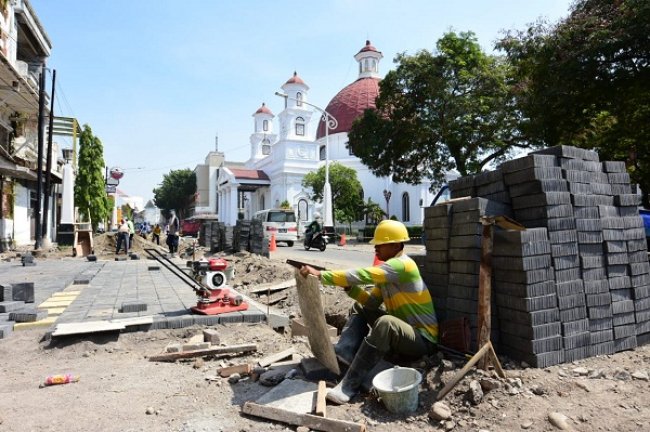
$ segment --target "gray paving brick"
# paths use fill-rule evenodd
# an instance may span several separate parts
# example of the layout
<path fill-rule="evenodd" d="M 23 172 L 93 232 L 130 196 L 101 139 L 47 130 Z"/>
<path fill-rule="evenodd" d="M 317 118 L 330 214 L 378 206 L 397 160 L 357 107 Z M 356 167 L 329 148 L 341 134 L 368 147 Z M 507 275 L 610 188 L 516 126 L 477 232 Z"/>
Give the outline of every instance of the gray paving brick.
<path fill-rule="evenodd" d="M 629 276 L 628 268 L 627 265 L 608 265 L 606 269 L 607 269 L 607 273 L 608 277 L 616 277 Z"/>
<path fill-rule="evenodd" d="M 512 198 L 512 208 L 516 211 L 520 209 L 541 207 L 542 206 L 548 206 L 571 205 L 571 195 L 567 192 L 546 192 L 543 193 Z M 569 212 L 564 210 L 559 212 L 558 217 L 566 217 Z"/>
<path fill-rule="evenodd" d="M 574 280 L 562 283 L 558 283 L 555 285 L 555 289 L 558 296 L 562 296 L 564 297 L 580 293 L 584 293 L 584 282 L 581 280 Z M 607 293 L 610 287 L 607 284 Z"/>
<path fill-rule="evenodd" d="M 592 294 L 586 294 L 586 305 L 589 307 L 611 305 L 611 297 L 609 293 L 605 292 L 606 293 Z"/>
<path fill-rule="evenodd" d="M 609 341 L 601 343 L 595 344 L 590 345 L 589 350 L 589 355 L 593 357 L 593 356 L 604 355 L 612 355 L 615 351 L 615 346 L 613 341 Z"/>
<path fill-rule="evenodd" d="M 560 321 L 560 313 L 558 308 L 530 312 L 526 312 L 503 308 L 499 311 L 499 316 L 508 316 L 511 322 L 532 326 L 547 324 Z M 504 314 L 500 314 L 502 310 Z"/>
<path fill-rule="evenodd" d="M 589 331 L 593 333 L 602 331 L 611 330 L 613 329 L 613 324 L 612 317 L 601 318 L 599 319 L 589 317 Z M 613 340 L 613 330 L 612 332 L 612 338 L 607 340 Z"/>
<path fill-rule="evenodd" d="M 5 302 L 0 302 L 0 313 L 7 312 L 12 312 L 17 311 L 24 307 L 25 303 L 26 302 L 20 301 L 3 301 Z"/>
<path fill-rule="evenodd" d="M 524 183 L 511 185 L 508 189 L 511 198 L 528 195 L 549 192 L 568 192 L 568 183 L 564 180 L 534 180 Z"/>
<path fill-rule="evenodd" d="M 565 322 L 574 321 L 582 319 L 587 318 L 587 308 L 583 306 L 578 306 L 578 307 L 567 309 L 561 310 L 559 311 L 560 315 L 560 321 Z M 558 296 L 558 302 L 560 299 Z"/>
<path fill-rule="evenodd" d="M 582 255 L 584 256 L 580 256 L 580 263 L 583 269 L 599 268 L 605 266 L 605 256 L 601 255 L 595 255 L 591 256 L 587 255 L 588 256 Z"/>
<path fill-rule="evenodd" d="M 507 186 L 510 186 L 536 180 L 563 180 L 562 169 L 558 167 L 536 167 L 529 169 L 516 171 L 511 173 L 504 173 L 504 181 Z"/>
<path fill-rule="evenodd" d="M 600 331 L 592 332 L 590 334 L 590 344 L 597 344 L 605 342 L 614 340 L 614 334 L 613 329 L 609 329 Z"/>
<path fill-rule="evenodd" d="M 603 242 L 603 233 L 600 231 L 577 231 L 577 239 L 578 243 L 585 244 L 599 244 Z"/>
<path fill-rule="evenodd" d="M 564 361 L 567 363 L 574 362 L 589 357 L 589 352 L 590 346 L 589 348 L 588 343 L 586 346 L 582 346 L 570 349 L 564 349 Z"/>
<path fill-rule="evenodd" d="M 555 272 L 553 268 L 549 268 L 545 269 L 541 269 L 528 271 L 517 271 L 507 270 L 493 269 L 493 276 L 495 280 L 513 283 L 520 283 L 533 284 L 550 280 L 553 280 L 555 276 Z"/>
<path fill-rule="evenodd" d="M 612 318 L 613 316 L 611 305 L 607 305 L 605 306 L 600 306 L 588 307 L 588 316 L 590 320 L 595 319 Z"/>
<path fill-rule="evenodd" d="M 626 217 L 621 217 L 622 222 L 623 220 L 623 225 L 625 229 L 634 228 L 644 228 L 643 221 L 643 219 L 639 216 L 624 216 Z"/>
<path fill-rule="evenodd" d="M 35 297 L 34 282 L 17 282 L 12 284 L 12 299 L 16 301 L 22 301 L 28 303 L 32 303 L 35 301 Z"/>
<path fill-rule="evenodd" d="M 624 230 L 625 236 L 625 240 L 630 241 L 638 240 L 639 241 L 645 241 L 646 237 L 645 236 L 645 232 L 644 228 L 630 228 Z M 628 249 L 629 251 L 629 246 Z"/>
<path fill-rule="evenodd" d="M 621 289 L 614 289 L 610 291 L 610 295 L 613 303 L 614 302 L 615 302 L 627 300 L 632 300 L 634 297 L 633 289 L 629 288 L 625 288 Z"/>
<path fill-rule="evenodd" d="M 543 149 L 533 152 L 533 154 L 543 154 L 556 155 L 554 156 L 565 158 L 582 159 L 586 161 L 594 161 L 598 162 L 599 158 L 598 153 L 594 151 L 571 146 L 565 145 L 560 145 L 556 146 Z"/>
<path fill-rule="evenodd" d="M 561 323 L 562 332 L 561 332 L 563 336 L 569 336 L 585 332 L 589 332 L 589 319 L 580 319 L 580 320 L 565 322 Z"/>
<path fill-rule="evenodd" d="M 645 321 L 636 324 L 636 333 L 638 338 L 643 341 L 643 344 L 646 344 L 650 342 L 650 321 Z"/>
<path fill-rule="evenodd" d="M 634 216 L 638 216 L 639 214 L 638 210 L 638 206 L 634 205 L 636 206 L 629 206 L 619 207 L 619 213 L 621 217 Z"/>
<path fill-rule="evenodd" d="M 493 288 L 494 292 L 517 297 L 536 297 L 551 294 L 555 292 L 555 282 L 551 280 L 533 284 L 521 284 L 496 281 L 493 282 Z"/>
<path fill-rule="evenodd" d="M 634 300 L 634 305 L 635 311 L 650 309 L 650 298 L 641 298 L 643 299 L 638 299 Z"/>
<path fill-rule="evenodd" d="M 583 293 L 578 293 L 565 296 L 557 296 L 557 302 L 558 306 L 561 312 L 565 310 L 572 309 L 579 307 L 583 307 L 586 305 L 585 296 Z M 572 320 L 561 320 L 564 321 L 574 321 Z M 580 319 L 579 317 L 575 319 Z"/>
<path fill-rule="evenodd" d="M 543 353 L 560 350 L 562 349 L 562 338 L 560 335 L 543 339 L 533 340 L 521 338 L 514 336 L 510 336 L 502 341 L 501 345 L 509 346 L 515 349 L 523 352 L 527 352 L 535 354 Z"/>
<path fill-rule="evenodd" d="M 633 349 L 637 347 L 637 340 L 635 336 L 631 336 L 623 339 L 617 339 L 615 338 L 614 342 L 614 346 L 615 352 L 618 352 Z"/>
<path fill-rule="evenodd" d="M 551 257 L 548 253 L 544 255 L 528 256 L 515 258 L 511 257 L 504 257 L 494 256 L 492 259 L 492 267 L 496 268 L 523 271 L 533 270 L 543 268 L 547 268 L 551 266 Z"/>
<path fill-rule="evenodd" d="M 616 173 L 607 173 L 608 181 L 611 184 L 630 184 L 630 178 L 629 173 L 625 172 L 619 172 L 621 173 L 616 172 Z"/>
<path fill-rule="evenodd" d="M 647 262 L 648 260 L 648 254 L 646 250 L 640 250 L 638 251 L 629 251 L 628 254 L 629 263 L 636 263 Z M 628 241 L 628 251 L 630 247 L 629 242 Z"/>
<path fill-rule="evenodd" d="M 599 211 L 597 206 L 581 206 L 573 208 L 574 217 L 579 218 L 592 219 L 600 217 Z"/>
<path fill-rule="evenodd" d="M 496 302 L 498 306 L 521 311 L 527 311 L 529 312 L 553 308 L 557 307 L 558 301 L 555 293 L 544 296 L 528 298 L 514 297 L 497 293 L 496 296 Z"/>
<path fill-rule="evenodd" d="M 573 243 L 577 242 L 577 230 L 563 230 L 561 231 L 553 231 L 548 233 L 549 239 L 551 244 Z"/>
<path fill-rule="evenodd" d="M 609 293 L 609 281 L 606 279 L 602 280 L 584 281 L 584 290 L 586 294 L 592 294 Z"/>
<path fill-rule="evenodd" d="M 567 282 L 583 279 L 581 272 L 579 268 L 573 268 L 569 269 L 555 271 L 555 279 L 558 283 L 562 283 Z M 584 278 L 585 281 L 589 279 Z"/>
<path fill-rule="evenodd" d="M 146 303 L 139 301 L 127 301 L 122 303 L 120 308 L 120 312 L 125 313 L 146 311 L 147 309 L 147 303 Z"/>
<path fill-rule="evenodd" d="M 612 195 L 629 194 L 633 192 L 632 188 L 630 184 L 611 184 Z"/>
<path fill-rule="evenodd" d="M 604 172 L 611 173 L 622 173 L 626 172 L 626 166 L 624 161 L 603 161 L 602 164 L 602 168 Z"/>
<path fill-rule="evenodd" d="M 587 269 L 582 269 L 582 277 L 584 281 L 588 281 L 601 280 L 606 278 L 606 270 L 603 268 L 591 268 Z M 612 288 L 611 283 L 610 279 L 610 288 Z"/>
<path fill-rule="evenodd" d="M 580 260 L 578 255 L 567 255 L 552 258 L 553 265 L 556 271 L 580 267 Z"/>
<path fill-rule="evenodd" d="M 630 277 L 626 276 L 622 277 L 609 278 L 610 291 L 611 290 L 615 290 L 627 288 L 631 288 L 632 286 Z M 601 278 L 597 278 L 599 279 L 603 279 L 602 276 Z"/>
<path fill-rule="evenodd" d="M 587 331 L 563 337 L 563 346 L 566 352 L 568 350 L 573 350 L 580 347 L 585 347 L 590 345 L 590 333 Z"/>

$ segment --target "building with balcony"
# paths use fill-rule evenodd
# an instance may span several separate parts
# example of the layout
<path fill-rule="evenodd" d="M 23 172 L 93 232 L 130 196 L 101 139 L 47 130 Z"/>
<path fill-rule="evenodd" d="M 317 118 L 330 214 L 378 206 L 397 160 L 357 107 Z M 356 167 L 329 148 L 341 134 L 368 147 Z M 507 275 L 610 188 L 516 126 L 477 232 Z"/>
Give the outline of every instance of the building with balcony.
<path fill-rule="evenodd" d="M 52 48 L 51 42 L 28 0 L 9 0 L 0 2 L 0 222 L 0 250 L 28 244 L 35 239 L 37 188 L 39 94 L 39 76 L 44 69 Z M 56 191 L 49 196 L 49 209 L 46 228 L 50 239 L 55 239 L 56 203 Z M 52 171 L 59 172 L 60 159 L 58 146 L 53 146 Z M 60 174 L 50 178 L 55 183 L 60 183 Z M 47 155 L 43 151 L 43 170 Z M 50 105 L 47 99 L 45 105 Z"/>

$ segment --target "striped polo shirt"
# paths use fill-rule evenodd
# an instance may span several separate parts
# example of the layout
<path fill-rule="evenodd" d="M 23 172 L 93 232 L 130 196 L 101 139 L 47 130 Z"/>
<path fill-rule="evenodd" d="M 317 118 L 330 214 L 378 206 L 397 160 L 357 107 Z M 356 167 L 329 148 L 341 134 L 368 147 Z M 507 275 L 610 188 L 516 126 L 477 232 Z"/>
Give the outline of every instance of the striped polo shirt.
<path fill-rule="evenodd" d="M 428 340 L 434 343 L 438 342 L 438 325 L 433 303 L 429 292 L 421 277 L 415 262 L 402 251 L 395 257 L 390 259 L 379 266 L 347 270 L 321 272 L 321 282 L 325 285 L 334 285 L 342 287 L 350 287 L 347 294 L 366 308 L 375 309 L 384 303 L 387 313 L 404 321 L 415 328 Z M 369 292 L 363 289 L 360 285 L 369 285 L 374 284 L 374 288 Z"/>

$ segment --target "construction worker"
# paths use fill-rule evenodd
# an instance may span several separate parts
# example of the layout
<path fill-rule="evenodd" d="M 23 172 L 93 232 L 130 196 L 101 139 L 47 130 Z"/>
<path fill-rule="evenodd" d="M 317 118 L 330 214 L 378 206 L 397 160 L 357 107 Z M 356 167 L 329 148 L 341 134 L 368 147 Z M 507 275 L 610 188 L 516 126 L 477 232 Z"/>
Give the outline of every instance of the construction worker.
<path fill-rule="evenodd" d="M 377 363 L 389 352 L 416 357 L 432 354 L 438 341 L 438 324 L 431 296 L 421 277 L 416 263 L 404 253 L 404 243 L 410 240 L 406 227 L 400 221 L 384 220 L 379 223 L 370 243 L 374 245 L 377 258 L 385 262 L 378 266 L 343 271 L 319 271 L 307 265 L 303 266 L 299 272 L 304 276 L 312 275 L 320 278 L 321 283 L 343 287 L 351 298 L 357 301 L 353 306 L 349 318 L 335 347 L 335 351 L 340 362 L 350 366 L 338 386 L 327 392 L 327 399 L 337 404 L 346 404 L 357 393 L 364 379 Z M 375 284 L 370 292 L 365 291 L 361 286 Z M 379 308 L 383 302 L 386 311 Z"/>
<path fill-rule="evenodd" d="M 127 224 L 129 229 L 129 245 L 133 245 L 133 239 L 135 232 L 135 228 L 133 222 L 129 218 L 125 218 Z"/>
<path fill-rule="evenodd" d="M 117 236 L 116 246 L 116 250 L 115 255 L 119 254 L 121 248 L 124 246 L 125 254 L 128 255 L 129 245 L 130 244 L 129 239 L 129 229 L 128 225 L 125 220 L 126 219 L 121 219 L 118 229 Z"/>

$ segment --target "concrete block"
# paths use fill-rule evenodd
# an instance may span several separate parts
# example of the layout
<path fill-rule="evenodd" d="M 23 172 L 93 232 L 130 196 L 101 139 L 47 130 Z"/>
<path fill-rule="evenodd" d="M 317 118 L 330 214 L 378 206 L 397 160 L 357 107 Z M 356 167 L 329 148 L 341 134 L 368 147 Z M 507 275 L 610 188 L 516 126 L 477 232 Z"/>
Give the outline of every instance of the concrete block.
<path fill-rule="evenodd" d="M 0 302 L 0 313 L 11 312 L 18 311 L 25 306 L 25 302 L 21 301 L 3 301 L 5 302 Z"/>
<path fill-rule="evenodd" d="M 547 324 L 560 321 L 560 314 L 558 308 L 529 312 L 518 311 L 505 308 L 500 308 L 505 314 L 499 316 L 508 316 L 511 322 L 532 326 Z"/>
<path fill-rule="evenodd" d="M 498 166 L 503 173 L 507 173 L 538 167 L 558 167 L 559 163 L 557 159 L 554 155 L 530 154 L 529 155 L 508 161 L 505 162 Z"/>
<path fill-rule="evenodd" d="M 634 307 L 636 312 L 643 310 L 650 309 L 650 298 L 641 298 L 643 299 L 638 299 L 634 300 Z"/>
<path fill-rule="evenodd" d="M 611 297 L 609 293 L 605 292 L 606 293 L 594 294 L 586 294 L 586 304 L 588 307 L 599 306 L 605 306 L 611 304 Z"/>
<path fill-rule="evenodd" d="M 48 317 L 48 311 L 41 309 L 36 309 L 32 310 L 22 310 L 9 313 L 9 320 L 14 321 L 18 323 L 33 322 L 42 320 Z"/>
<path fill-rule="evenodd" d="M 624 219 L 619 216 L 607 216 L 602 218 L 600 222 L 602 229 L 621 229 L 625 228 L 625 223 Z M 607 207 L 605 206 L 599 206 L 602 207 Z"/>
<path fill-rule="evenodd" d="M 3 284 L 0 284 L 0 302 L 8 301 L 12 301 L 13 299 L 13 289 L 11 284 L 5 284 L 7 283 Z"/>
<path fill-rule="evenodd" d="M 568 363 L 583 359 L 589 357 L 589 348 L 588 343 L 587 345 L 574 348 L 570 349 L 564 349 L 564 362 Z"/>
<path fill-rule="evenodd" d="M 614 241 L 624 241 L 625 239 L 625 231 L 620 229 L 603 229 L 602 233 L 602 237 L 605 242 Z"/>
<path fill-rule="evenodd" d="M 601 255 L 594 255 L 592 256 L 588 255 L 584 256 L 580 256 L 580 264 L 583 269 L 602 268 L 605 264 L 605 256 Z"/>
<path fill-rule="evenodd" d="M 327 380 L 330 381 L 336 381 L 340 378 L 324 366 L 314 357 L 310 357 L 306 358 L 303 358 L 300 363 L 300 366 L 306 379 L 313 381 Z"/>
<path fill-rule="evenodd" d="M 566 145 L 558 145 L 533 152 L 533 154 L 542 154 L 553 155 L 564 158 L 581 159 L 585 161 L 599 161 L 599 157 L 597 152 L 590 150 L 575 147 Z"/>
<path fill-rule="evenodd" d="M 637 339 L 639 337 L 641 341 L 642 339 L 644 344 L 650 343 L 650 321 L 644 321 L 646 322 L 637 323 L 636 328 Z"/>
<path fill-rule="evenodd" d="M 643 322 L 650 321 L 650 309 L 646 309 L 644 310 L 636 311 L 635 314 L 635 320 L 637 324 Z"/>
<path fill-rule="evenodd" d="M 589 319 L 581 319 L 576 321 L 564 322 L 561 324 L 562 330 L 562 336 L 570 336 L 586 332 L 589 332 Z"/>
<path fill-rule="evenodd" d="M 453 273 L 479 274 L 480 263 L 476 261 L 464 261 L 461 260 L 457 261 L 453 261 L 449 262 L 449 272 Z"/>
<path fill-rule="evenodd" d="M 590 345 L 597 344 L 609 341 L 613 341 L 614 335 L 613 329 L 608 329 L 606 330 L 598 331 L 590 333 Z"/>
<path fill-rule="evenodd" d="M 589 330 L 591 333 L 609 330 L 613 330 L 613 322 L 611 317 L 606 318 L 596 319 L 589 319 Z M 612 334 L 612 338 L 607 340 L 613 340 L 613 332 Z"/>
<path fill-rule="evenodd" d="M 578 243 L 587 244 L 599 244 L 603 242 L 603 233 L 600 231 L 577 231 L 577 237 Z"/>
<path fill-rule="evenodd" d="M 493 245 L 493 257 L 526 257 L 547 254 L 551 252 L 551 245 L 549 241 L 545 240 L 544 241 L 540 241 L 521 243 L 504 243 L 500 241 L 496 241 Z"/>
<path fill-rule="evenodd" d="M 574 216 L 577 218 L 594 219 L 600 217 L 597 206 L 582 206 L 578 207 L 574 207 L 573 210 Z"/>
<path fill-rule="evenodd" d="M 611 184 L 612 195 L 629 194 L 633 192 L 632 188 L 630 184 Z"/>
<path fill-rule="evenodd" d="M 634 300 L 624 300 L 622 301 L 616 301 L 611 303 L 612 309 L 614 315 L 622 314 L 634 312 Z"/>
<path fill-rule="evenodd" d="M 529 256 L 515 258 L 511 257 L 505 257 L 493 256 L 492 261 L 493 268 L 498 268 L 508 270 L 526 271 L 551 267 L 551 257 L 549 253 L 545 255 Z M 576 256 L 574 261 L 578 261 Z"/>
<path fill-rule="evenodd" d="M 625 172 L 614 172 L 610 173 L 607 173 L 608 182 L 611 184 L 622 184 L 626 185 L 630 184 L 630 178 L 629 173 Z"/>
<path fill-rule="evenodd" d="M 620 289 L 631 288 L 632 286 L 630 277 L 626 276 L 622 277 L 609 278 L 610 291 L 611 290 L 618 290 Z M 591 280 L 603 279 L 602 277 L 598 277 Z"/>
<path fill-rule="evenodd" d="M 584 347 L 590 345 L 590 334 L 587 330 L 586 332 L 577 333 L 572 335 L 563 337 L 563 347 L 567 350 L 572 350 L 580 347 Z"/>
<path fill-rule="evenodd" d="M 584 281 L 584 292 L 588 295 L 592 294 L 609 293 L 609 281 L 606 279 L 602 280 Z"/>
<path fill-rule="evenodd" d="M 536 297 L 551 294 L 555 292 L 555 282 L 551 280 L 533 284 L 519 283 L 512 283 L 496 281 L 493 282 L 493 288 L 494 292 L 516 297 Z"/>
<path fill-rule="evenodd" d="M 114 258 L 115 261 L 127 261 L 127 257 L 121 256 L 119 256 Z"/>
<path fill-rule="evenodd" d="M 558 300 L 556 294 L 550 294 L 545 296 L 528 298 L 520 298 L 496 293 L 496 302 L 498 306 L 521 311 L 534 311 L 555 308 L 558 304 Z"/>
<path fill-rule="evenodd" d="M 595 182 L 590 184 L 592 191 L 592 193 L 599 195 L 613 195 L 612 190 L 612 185 L 607 183 L 599 183 Z"/>
<path fill-rule="evenodd" d="M 577 242 L 577 230 L 563 230 L 561 231 L 556 231 L 548 232 L 548 236 L 551 244 L 572 243 Z"/>
<path fill-rule="evenodd" d="M 130 301 L 128 302 L 123 302 L 121 306 L 120 311 L 122 313 L 139 312 L 146 311 L 147 309 L 147 303 L 146 303 L 139 301 Z"/>
<path fill-rule="evenodd" d="M 562 217 L 558 218 L 548 219 L 547 227 L 548 231 L 572 230 L 576 230 L 576 223 L 575 218 L 571 217 Z"/>
<path fill-rule="evenodd" d="M 616 277 L 629 276 L 628 268 L 627 265 L 608 265 L 606 268 L 608 277 Z"/>
<path fill-rule="evenodd" d="M 571 181 L 572 182 L 568 182 L 569 188 L 569 192 L 572 194 L 589 194 L 593 193 L 592 189 L 591 184 L 587 183 L 579 183 Z"/>
<path fill-rule="evenodd" d="M 612 318 L 613 316 L 611 305 L 607 305 L 605 306 L 600 306 L 588 307 L 588 315 L 590 322 L 594 319 Z"/>
<path fill-rule="evenodd" d="M 648 260 L 648 252 L 645 250 L 640 250 L 638 251 L 629 251 L 628 254 L 629 263 L 636 263 L 647 262 Z M 630 247 L 629 241 L 628 244 L 628 251 Z"/>
<path fill-rule="evenodd" d="M 535 354 L 557 351 L 562 349 L 562 338 L 560 335 L 543 339 L 533 340 L 511 336 L 500 342 L 500 346 L 508 346 L 523 352 L 527 352 Z"/>
<path fill-rule="evenodd" d="M 568 269 L 555 271 L 555 280 L 559 283 L 569 282 L 582 279 L 582 275 L 579 268 L 572 268 Z M 585 281 L 589 279 L 584 278 Z"/>
<path fill-rule="evenodd" d="M 199 350 L 206 349 L 210 348 L 211 344 L 208 342 L 199 342 L 195 343 L 186 343 L 182 345 L 182 351 L 194 351 Z"/>
<path fill-rule="evenodd" d="M 615 337 L 614 344 L 614 349 L 616 353 L 621 351 L 633 349 L 637 347 L 637 342 L 636 338 L 633 334 L 632 336 L 621 339 L 616 339 Z"/>
<path fill-rule="evenodd" d="M 80 277 L 76 277 L 73 281 L 73 285 L 87 285 L 90 283 L 91 279 L 90 277 L 84 276 L 78 276 Z"/>
<path fill-rule="evenodd" d="M 493 269 L 494 280 L 513 283 L 518 283 L 533 284 L 555 279 L 555 272 L 553 268 L 547 268 L 545 269 L 540 269 L 528 271 L 517 271 Z M 579 279 L 579 277 L 575 277 L 574 279 Z"/>
<path fill-rule="evenodd" d="M 563 180 L 562 171 L 561 167 L 535 167 L 533 168 L 516 171 L 509 173 L 504 173 L 504 181 L 507 186 L 510 186 L 532 181 L 537 180 Z"/>
<path fill-rule="evenodd" d="M 585 294 L 581 293 L 578 293 L 567 296 L 557 296 L 557 303 L 560 311 L 582 307 L 586 306 Z M 572 320 L 561 320 L 564 321 L 574 321 Z"/>
<path fill-rule="evenodd" d="M 565 310 L 560 309 L 560 321 L 565 322 L 574 321 L 584 319 L 588 317 L 587 308 L 584 306 L 579 306 L 574 308 L 564 309 Z M 559 302 L 559 297 L 558 300 Z"/>
<path fill-rule="evenodd" d="M 620 218 L 623 222 L 623 227 L 627 229 L 630 228 L 642 228 L 644 227 L 643 220 L 640 216 L 625 216 Z"/>
<path fill-rule="evenodd" d="M 213 345 L 217 345 L 221 343 L 219 333 L 217 330 L 213 329 L 204 329 L 203 332 L 203 341 L 209 343 Z"/>
<path fill-rule="evenodd" d="M 451 227 L 450 236 L 465 235 L 482 235 L 483 226 L 479 223 L 464 223 L 462 224 L 455 224 Z"/>
<path fill-rule="evenodd" d="M 627 243 L 624 241 L 618 240 L 620 241 L 605 241 L 604 244 L 604 251 L 608 253 L 627 253 Z"/>
<path fill-rule="evenodd" d="M 515 211 L 520 209 L 547 206 L 571 205 L 571 194 L 568 192 L 546 192 L 543 193 L 512 198 L 512 207 Z M 566 217 L 568 210 L 563 210 L 558 217 Z"/>
<path fill-rule="evenodd" d="M 614 341 L 608 341 L 602 343 L 594 344 L 590 345 L 589 350 L 589 356 L 594 357 L 592 356 L 605 355 L 612 355 L 615 351 Z"/>
<path fill-rule="evenodd" d="M 576 227 L 577 231 L 600 231 L 602 228 L 600 219 L 576 219 Z"/>
<path fill-rule="evenodd" d="M 632 288 L 624 288 L 620 289 L 614 289 L 610 290 L 611 301 L 616 302 L 628 300 L 632 300 L 634 297 L 634 292 Z"/>
<path fill-rule="evenodd" d="M 619 207 L 619 213 L 621 217 L 632 216 L 638 216 L 638 206 L 626 206 L 624 207 Z"/>
<path fill-rule="evenodd" d="M 172 342 L 167 345 L 164 351 L 167 353 L 177 353 L 182 351 L 182 347 L 180 343 L 174 342 Z"/>
<path fill-rule="evenodd" d="M 602 164 L 602 168 L 604 172 L 611 173 L 623 173 L 627 172 L 626 170 L 626 166 L 624 161 L 603 161 Z"/>
<path fill-rule="evenodd" d="M 12 283 L 12 299 L 16 301 L 21 301 L 27 303 L 34 303 L 34 282 L 20 282 L 18 283 Z"/>
<path fill-rule="evenodd" d="M 3 339 L 9 337 L 13 332 L 13 323 L 0 323 L 0 339 Z"/>
<path fill-rule="evenodd" d="M 584 281 L 590 281 L 606 279 L 606 270 L 603 268 L 591 268 L 587 269 L 582 269 L 582 277 Z M 610 281 L 610 289 L 611 287 L 611 279 Z"/>
<path fill-rule="evenodd" d="M 549 192 L 568 192 L 568 185 L 566 181 L 562 179 L 563 180 L 534 180 L 519 184 L 513 184 L 508 189 L 511 198 L 528 195 Z"/>
<path fill-rule="evenodd" d="M 573 280 L 568 282 L 558 283 L 555 286 L 556 292 L 558 296 L 562 296 L 564 297 L 576 294 L 580 294 L 584 293 L 584 282 L 581 280 Z M 607 291 L 609 288 L 607 285 Z"/>
<path fill-rule="evenodd" d="M 552 260 L 553 265 L 556 271 L 580 267 L 580 260 L 577 254 L 575 255 L 568 255 L 556 257 L 555 256 Z"/>

